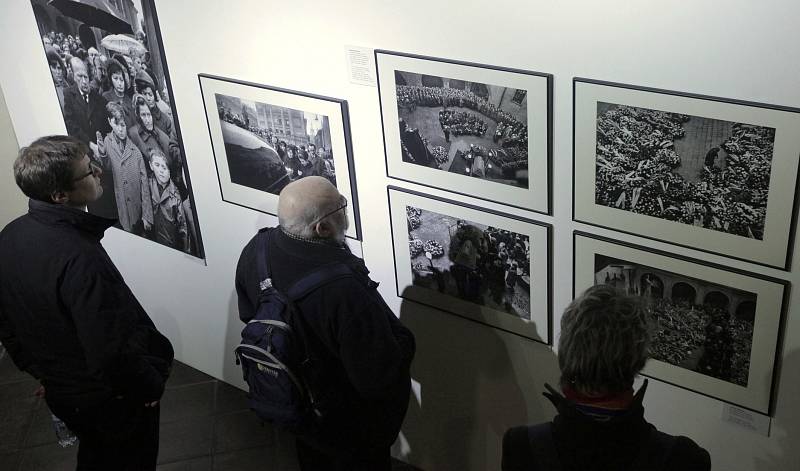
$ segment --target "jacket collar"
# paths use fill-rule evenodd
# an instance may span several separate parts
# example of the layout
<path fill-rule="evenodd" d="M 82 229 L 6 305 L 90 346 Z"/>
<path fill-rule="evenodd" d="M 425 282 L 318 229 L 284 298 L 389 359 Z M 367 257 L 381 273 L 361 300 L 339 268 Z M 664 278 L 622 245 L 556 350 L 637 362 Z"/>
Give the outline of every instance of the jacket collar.
<path fill-rule="evenodd" d="M 99 241 L 103 237 L 105 230 L 117 223 L 115 219 L 110 219 L 95 215 L 79 209 L 59 204 L 53 204 L 31 199 L 29 202 L 29 213 L 33 218 L 42 223 L 50 225 L 69 225 L 89 234 Z"/>
<path fill-rule="evenodd" d="M 591 415 L 587 414 L 575 403 L 567 399 L 560 393 L 548 384 L 544 384 L 547 391 L 542 394 L 548 398 L 558 411 L 560 415 L 571 420 L 588 421 L 595 422 Z M 649 382 L 645 379 L 643 384 L 635 394 L 629 408 L 624 413 L 618 414 L 610 419 L 610 422 L 618 421 L 623 422 L 639 417 L 643 417 L 643 399 Z"/>

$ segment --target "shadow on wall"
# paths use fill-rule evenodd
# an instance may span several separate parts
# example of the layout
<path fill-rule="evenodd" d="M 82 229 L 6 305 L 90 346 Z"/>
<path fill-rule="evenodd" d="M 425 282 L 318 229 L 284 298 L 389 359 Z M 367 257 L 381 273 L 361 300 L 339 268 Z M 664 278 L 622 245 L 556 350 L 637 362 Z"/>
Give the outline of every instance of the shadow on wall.
<path fill-rule="evenodd" d="M 780 454 L 755 459 L 753 468 L 762 471 L 781 471 L 791 469 L 800 461 L 800 447 L 797 446 L 800 435 L 800 407 L 797 400 L 800 395 L 800 350 L 795 350 L 784 358 L 780 366 L 781 376 L 777 387 L 781 400 L 776 404 L 774 418 L 772 424 L 771 435 L 777 442 L 777 446 L 780 450 Z"/>
<path fill-rule="evenodd" d="M 225 341 L 222 375 L 222 380 L 247 391 L 247 386 L 243 379 L 241 366 L 237 365 L 234 351 L 241 339 L 241 332 L 245 325 L 240 320 L 238 314 L 238 304 L 236 291 L 232 290 L 229 298 L 226 328 L 225 331 Z"/>
<path fill-rule="evenodd" d="M 402 431 L 406 443 L 394 455 L 427 471 L 450 470 L 500 470 L 502 434 L 511 426 L 524 424 L 530 420 L 541 421 L 552 419 L 554 411 L 544 409 L 540 400 L 544 382 L 557 376 L 557 359 L 550 348 L 530 345 L 530 341 L 487 326 L 403 300 L 400 319 L 415 334 L 417 347 L 411 374 L 414 381 L 420 383 L 419 402 L 413 393 Z M 543 371 L 514 371 L 513 363 L 525 365 L 543 365 Z M 530 361 L 522 356 L 534 350 L 541 356 Z M 515 362 L 511 359 L 510 351 L 514 352 Z"/>

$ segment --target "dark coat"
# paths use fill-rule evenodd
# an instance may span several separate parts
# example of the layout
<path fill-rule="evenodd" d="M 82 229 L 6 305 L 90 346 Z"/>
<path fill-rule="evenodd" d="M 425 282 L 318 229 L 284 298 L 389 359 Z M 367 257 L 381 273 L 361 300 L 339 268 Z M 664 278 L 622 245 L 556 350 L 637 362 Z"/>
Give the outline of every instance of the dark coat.
<path fill-rule="evenodd" d="M 275 228 L 270 249 L 270 264 L 274 286 L 283 293 L 304 275 L 324 264 L 338 262 L 348 263 L 363 275 L 362 281 L 352 277 L 335 280 L 317 289 L 298 303 L 311 357 L 315 359 L 314 374 L 315 394 L 326 406 L 327 415 L 317 439 L 346 453 L 355 453 L 370 449 L 388 449 L 397 436 L 407 409 L 410 390 L 409 368 L 415 352 L 415 341 L 412 333 L 402 325 L 375 289 L 377 284 L 369 280 L 364 262 L 344 248 L 294 239 Z M 236 282 L 240 319 L 245 322 L 254 317 L 259 291 L 259 285 L 254 238 L 244 248 L 237 267 Z"/>
<path fill-rule="evenodd" d="M 648 445 L 645 441 L 656 428 L 644 419 L 643 398 L 646 385 L 641 388 L 628 411 L 604 421 L 596 420 L 576 408 L 574 404 L 558 394 L 544 393 L 559 410 L 552 423 L 552 435 L 561 471 L 640 471 L 632 466 L 643 448 Z M 550 467 L 540 466 L 534 461 L 533 466 L 530 459 L 531 449 L 527 426 L 510 428 L 503 437 L 502 470 L 507 471 L 550 471 Z M 709 453 L 687 437 L 678 435 L 662 469 L 688 471 L 709 471 L 711 467 Z"/>
<path fill-rule="evenodd" d="M 73 208 L 31 200 L 28 213 L 9 223 L 0 234 L 0 339 L 16 365 L 37 377 L 46 388 L 48 402 L 78 408 L 91 406 L 116 396 L 124 396 L 143 402 L 150 402 L 161 398 L 173 356 L 172 345 L 156 328 L 99 242 L 105 230 L 115 222 Z"/>
<path fill-rule="evenodd" d="M 182 160 L 179 147 L 176 141 L 172 139 L 163 131 L 154 125 L 153 131 L 148 131 L 139 124 L 136 124 L 128 129 L 128 136 L 140 151 L 145 161 L 149 167 L 150 153 L 151 149 L 157 149 L 166 155 L 171 155 L 173 162 L 173 171 L 182 167 Z M 179 175 L 173 175 L 176 179 Z"/>
<path fill-rule="evenodd" d="M 64 106 L 63 113 L 68 135 L 72 136 L 87 144 L 96 141 L 96 132 L 100 131 L 104 137 L 111 130 L 107 118 L 106 109 L 107 100 L 100 95 L 94 90 L 90 90 L 88 105 L 83 98 L 76 84 L 64 89 Z"/>

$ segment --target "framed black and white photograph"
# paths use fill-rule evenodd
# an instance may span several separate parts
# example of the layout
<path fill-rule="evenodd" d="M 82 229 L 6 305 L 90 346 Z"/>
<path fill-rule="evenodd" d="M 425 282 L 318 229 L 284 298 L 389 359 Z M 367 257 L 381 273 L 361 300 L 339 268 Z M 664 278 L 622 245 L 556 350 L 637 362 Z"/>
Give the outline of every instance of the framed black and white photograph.
<path fill-rule="evenodd" d="M 578 295 L 590 286 L 601 284 L 613 285 L 626 293 L 640 298 L 648 312 L 652 328 L 650 358 L 642 373 L 647 376 L 765 414 L 769 414 L 782 319 L 788 297 L 788 282 L 682 258 L 647 248 L 630 245 L 575 231 L 574 240 L 574 296 Z"/>
<path fill-rule="evenodd" d="M 788 269 L 790 262 L 800 149 L 800 110 L 775 106 L 575 78 L 574 86 L 574 220 L 781 269 Z"/>
<path fill-rule="evenodd" d="M 347 212 L 350 223 L 346 235 L 356 240 L 361 238 L 355 180 L 349 131 L 347 102 L 343 100 L 203 74 L 199 78 L 218 174 L 222 200 L 277 216 L 278 195 L 287 184 L 310 175 L 327 178 L 348 200 Z"/>
<path fill-rule="evenodd" d="M 31 0 L 32 5 L 67 133 L 87 144 L 92 162 L 102 169 L 101 183 L 105 191 L 100 199 L 88 205 L 88 212 L 119 220 L 115 227 L 200 258 L 205 258 L 194 197 L 155 8 L 153 0 L 130 0 L 111 2 L 84 0 L 61 1 Z"/>
<path fill-rule="evenodd" d="M 551 342 L 551 285 L 550 225 L 426 195 L 390 186 L 388 190 L 398 296 L 547 344 Z"/>
<path fill-rule="evenodd" d="M 548 74 L 379 50 L 375 51 L 384 138 L 387 172 L 390 177 L 545 214 L 550 214 L 550 177 L 552 89 L 552 76 Z"/>

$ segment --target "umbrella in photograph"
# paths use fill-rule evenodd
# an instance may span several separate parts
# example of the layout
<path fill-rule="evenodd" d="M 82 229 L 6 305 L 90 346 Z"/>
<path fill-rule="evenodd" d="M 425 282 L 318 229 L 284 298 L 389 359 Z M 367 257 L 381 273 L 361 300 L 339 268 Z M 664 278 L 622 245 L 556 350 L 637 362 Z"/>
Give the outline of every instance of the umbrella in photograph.
<path fill-rule="evenodd" d="M 84 0 L 80 1 L 72 0 L 50 0 L 49 4 L 60 11 L 64 15 L 82 22 L 89 26 L 93 26 L 111 33 L 124 33 L 133 34 L 132 26 L 124 20 L 113 14 L 110 5 L 104 0 Z"/>
<path fill-rule="evenodd" d="M 109 50 L 129 55 L 133 53 L 140 54 L 147 52 L 147 49 L 137 40 L 129 36 L 118 34 L 105 36 L 101 41 L 100 45 L 108 50 Z"/>

